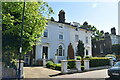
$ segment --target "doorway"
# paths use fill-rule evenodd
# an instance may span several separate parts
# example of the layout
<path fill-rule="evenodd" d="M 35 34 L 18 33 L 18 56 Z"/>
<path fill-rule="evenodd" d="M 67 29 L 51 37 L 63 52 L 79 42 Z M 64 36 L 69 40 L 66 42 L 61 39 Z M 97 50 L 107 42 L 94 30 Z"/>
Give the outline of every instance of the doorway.
<path fill-rule="evenodd" d="M 48 46 L 43 46 L 42 54 L 42 58 L 43 58 L 43 54 L 45 54 L 46 59 L 48 59 Z"/>

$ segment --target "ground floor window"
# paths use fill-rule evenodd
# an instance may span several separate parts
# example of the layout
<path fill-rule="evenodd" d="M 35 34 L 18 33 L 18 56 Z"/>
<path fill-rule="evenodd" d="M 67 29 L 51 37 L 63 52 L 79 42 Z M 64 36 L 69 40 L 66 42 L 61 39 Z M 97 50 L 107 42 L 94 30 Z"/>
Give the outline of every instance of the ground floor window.
<path fill-rule="evenodd" d="M 58 49 L 58 56 L 64 56 L 64 49 L 63 45 L 60 45 Z"/>

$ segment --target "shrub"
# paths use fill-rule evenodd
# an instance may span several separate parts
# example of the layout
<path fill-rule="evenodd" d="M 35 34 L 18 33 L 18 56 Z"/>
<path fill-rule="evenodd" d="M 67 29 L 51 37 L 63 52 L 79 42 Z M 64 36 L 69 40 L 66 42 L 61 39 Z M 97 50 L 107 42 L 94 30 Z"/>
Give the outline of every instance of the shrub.
<path fill-rule="evenodd" d="M 84 71 L 84 66 L 81 66 L 81 70 Z"/>
<path fill-rule="evenodd" d="M 57 70 L 61 71 L 61 64 L 56 64 L 55 66 L 55 70 Z"/>
<path fill-rule="evenodd" d="M 90 59 L 90 67 L 95 67 L 104 66 L 111 65 L 109 64 L 110 62 L 109 58 L 103 57 L 93 57 L 88 59 Z"/>
<path fill-rule="evenodd" d="M 75 59 L 80 60 L 82 59 L 81 56 L 76 56 L 78 57 Z"/>
<path fill-rule="evenodd" d="M 69 60 L 68 61 L 68 67 L 69 69 L 76 68 L 75 60 L 71 60 L 73 59 Z"/>
<path fill-rule="evenodd" d="M 46 63 L 46 67 L 49 68 L 53 66 L 55 64 L 51 61 L 49 61 Z"/>
<path fill-rule="evenodd" d="M 87 59 L 91 58 L 91 56 L 86 56 L 83 58 Z"/>

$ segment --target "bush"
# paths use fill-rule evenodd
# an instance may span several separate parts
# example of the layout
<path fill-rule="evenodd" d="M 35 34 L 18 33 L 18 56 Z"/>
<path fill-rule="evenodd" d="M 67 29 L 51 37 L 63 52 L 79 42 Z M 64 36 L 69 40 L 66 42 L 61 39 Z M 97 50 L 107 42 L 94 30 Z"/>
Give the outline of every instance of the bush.
<path fill-rule="evenodd" d="M 55 66 L 55 70 L 57 70 L 61 71 L 61 64 L 56 64 Z"/>
<path fill-rule="evenodd" d="M 51 61 L 48 61 L 46 65 L 47 68 L 58 70 L 61 70 L 61 64 L 56 64 Z"/>
<path fill-rule="evenodd" d="M 69 60 L 68 61 L 68 69 L 70 69 L 74 68 L 75 70 L 76 67 L 75 60 L 71 60 L 73 59 Z"/>
<path fill-rule="evenodd" d="M 78 57 L 75 59 L 80 60 L 82 59 L 81 56 L 76 56 Z"/>
<path fill-rule="evenodd" d="M 87 59 L 91 58 L 91 56 L 85 56 L 85 59 Z"/>
<path fill-rule="evenodd" d="M 47 69 L 48 68 L 53 67 L 54 63 L 52 61 L 48 61 L 46 64 Z"/>
<path fill-rule="evenodd" d="M 107 66 L 111 64 L 109 64 L 110 62 L 109 58 L 103 57 L 91 57 L 93 58 L 89 58 L 90 62 L 90 67 L 96 67 L 103 66 Z"/>
<path fill-rule="evenodd" d="M 84 66 L 81 66 L 81 70 L 84 71 Z"/>

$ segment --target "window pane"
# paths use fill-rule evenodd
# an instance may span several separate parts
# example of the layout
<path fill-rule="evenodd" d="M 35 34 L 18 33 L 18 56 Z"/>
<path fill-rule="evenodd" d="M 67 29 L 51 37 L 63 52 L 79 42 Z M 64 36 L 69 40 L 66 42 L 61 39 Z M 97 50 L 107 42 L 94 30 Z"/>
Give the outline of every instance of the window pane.
<path fill-rule="evenodd" d="M 75 35 L 75 41 L 79 42 L 78 41 L 78 35 Z"/>
<path fill-rule="evenodd" d="M 63 39 L 63 35 L 59 35 L 59 39 Z"/>
<path fill-rule="evenodd" d="M 62 56 L 63 51 L 62 53 L 62 51 L 63 49 L 61 45 L 59 47 L 59 56 Z"/>
<path fill-rule="evenodd" d="M 48 30 L 44 31 L 44 37 L 48 37 L 48 31 L 46 31 Z"/>

